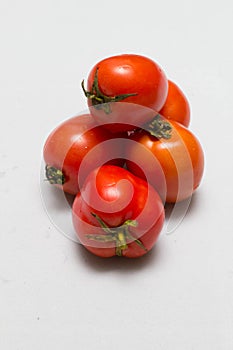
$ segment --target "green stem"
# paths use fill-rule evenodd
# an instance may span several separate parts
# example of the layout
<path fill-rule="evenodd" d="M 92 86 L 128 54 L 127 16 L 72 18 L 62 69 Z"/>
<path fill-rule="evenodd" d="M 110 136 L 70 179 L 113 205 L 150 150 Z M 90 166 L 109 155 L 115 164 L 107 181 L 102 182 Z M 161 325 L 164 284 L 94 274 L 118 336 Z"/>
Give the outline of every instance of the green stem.
<path fill-rule="evenodd" d="M 119 240 L 119 245 L 121 248 L 123 250 L 128 248 L 126 241 L 126 236 L 124 231 L 120 232 L 117 234 L 118 242 Z"/>
<path fill-rule="evenodd" d="M 46 165 L 45 169 L 45 173 L 46 177 L 50 184 L 57 184 L 62 185 L 64 184 L 66 180 L 64 175 L 62 171 L 52 166 Z"/>
<path fill-rule="evenodd" d="M 87 98 L 91 100 L 93 106 L 97 109 L 102 109 L 104 110 L 106 114 L 110 114 L 111 112 L 110 102 L 117 102 L 122 101 L 131 96 L 133 96 L 137 95 L 137 93 L 133 93 L 121 94 L 113 96 L 108 96 L 102 93 L 99 88 L 98 77 L 98 67 L 95 72 L 93 83 L 90 91 L 86 91 L 84 84 L 84 80 L 81 82 L 81 86 L 84 93 Z"/>
<path fill-rule="evenodd" d="M 131 241 L 133 241 L 137 244 L 143 249 L 146 251 L 147 251 L 147 249 L 139 239 L 135 239 L 135 237 L 134 237 L 130 234 L 129 233 L 128 231 L 126 237 Z"/>
<path fill-rule="evenodd" d="M 95 219 L 96 217 L 96 219 L 99 223 L 101 227 L 102 227 L 105 232 L 112 233 L 111 229 L 107 226 L 103 220 L 95 213 L 91 212 L 91 214 Z"/>
<path fill-rule="evenodd" d="M 113 236 L 111 235 L 105 235 L 107 234 L 99 235 L 91 234 L 87 234 L 86 237 L 91 240 L 102 242 L 112 242 L 113 240 Z"/>
<path fill-rule="evenodd" d="M 123 225 L 122 225 L 118 227 L 111 227 L 113 228 L 108 227 L 104 221 L 95 213 L 91 212 L 91 214 L 98 222 L 100 226 L 106 234 L 87 234 L 86 237 L 87 238 L 91 240 L 106 243 L 114 243 L 115 247 L 115 251 L 117 256 L 122 256 L 122 252 L 128 248 L 128 244 L 127 241 L 129 241 L 129 243 L 133 242 L 137 243 L 140 247 L 146 251 L 147 251 L 146 247 L 145 247 L 141 241 L 141 240 L 137 239 L 129 233 L 129 227 L 136 227 L 137 225 L 137 221 L 135 220 L 126 220 Z"/>
<path fill-rule="evenodd" d="M 147 131 L 153 136 L 154 136 L 159 139 L 163 138 L 165 139 L 169 139 L 172 135 L 172 127 L 170 123 L 164 118 L 159 114 L 157 114 L 151 121 L 143 125 L 143 129 L 141 130 L 145 130 Z"/>

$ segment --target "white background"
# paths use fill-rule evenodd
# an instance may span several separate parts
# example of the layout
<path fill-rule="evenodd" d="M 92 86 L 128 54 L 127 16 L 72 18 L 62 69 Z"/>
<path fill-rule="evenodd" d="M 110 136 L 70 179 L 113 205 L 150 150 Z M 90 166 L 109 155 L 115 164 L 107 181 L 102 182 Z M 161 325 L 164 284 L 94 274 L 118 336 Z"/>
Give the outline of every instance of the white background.
<path fill-rule="evenodd" d="M 58 1 L 0 0 L 0 188 L 0 348 L 6 350 L 76 349 L 89 350 L 95 349 L 194 350 L 233 350 L 233 257 L 232 200 L 233 194 L 232 177 L 233 173 L 232 156 L 232 91 L 233 75 L 232 30 L 232 1 L 205 0 L 145 1 L 138 3 L 134 1 Z M 172 235 L 162 235 L 154 250 L 142 259 L 136 260 L 113 259 L 103 260 L 91 255 L 80 246 L 63 236 L 51 223 L 43 207 L 40 195 L 39 176 L 42 146 L 51 129 L 63 120 L 85 109 L 86 105 L 80 86 L 81 79 L 86 78 L 91 67 L 101 58 L 120 53 L 138 53 L 152 58 L 160 64 L 169 78 L 177 82 L 188 96 L 192 110 L 191 128 L 201 141 L 205 152 L 206 162 L 204 179 L 193 199 L 187 215 Z"/>

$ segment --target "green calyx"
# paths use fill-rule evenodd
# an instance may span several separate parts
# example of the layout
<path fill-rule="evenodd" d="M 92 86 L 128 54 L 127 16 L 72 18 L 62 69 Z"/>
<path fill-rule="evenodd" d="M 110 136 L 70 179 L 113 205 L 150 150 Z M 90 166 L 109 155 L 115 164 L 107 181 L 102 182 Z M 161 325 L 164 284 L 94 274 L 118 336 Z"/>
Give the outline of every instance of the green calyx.
<path fill-rule="evenodd" d="M 48 180 L 50 184 L 56 184 L 63 185 L 65 182 L 65 177 L 61 170 L 58 169 L 52 166 L 46 165 L 45 170 L 46 179 Z"/>
<path fill-rule="evenodd" d="M 159 114 L 157 114 L 151 121 L 147 123 L 143 126 L 143 130 L 145 130 L 149 132 L 152 136 L 154 136 L 159 139 L 170 139 L 172 135 L 172 127 L 170 123 L 164 118 Z"/>
<path fill-rule="evenodd" d="M 128 248 L 128 243 L 126 242 L 133 242 L 137 243 L 140 247 L 146 251 L 147 251 L 146 247 L 143 244 L 139 239 L 134 239 L 136 238 L 132 236 L 129 231 L 129 227 L 136 227 L 138 223 L 134 220 L 126 220 L 122 226 L 111 228 L 109 228 L 97 214 L 93 213 L 91 213 L 93 217 L 95 217 L 98 222 L 105 233 L 106 234 L 87 234 L 86 237 L 91 240 L 101 242 L 108 243 L 106 242 L 113 243 L 114 243 L 116 248 L 116 255 L 118 256 L 122 256 L 123 249 L 124 250 Z"/>
<path fill-rule="evenodd" d="M 87 91 L 84 86 L 84 79 L 81 84 L 84 93 L 87 98 L 91 100 L 93 106 L 97 109 L 103 109 L 106 114 L 110 114 L 111 112 L 111 108 L 110 103 L 113 102 L 117 102 L 122 101 L 128 97 L 137 95 L 137 93 L 119 94 L 121 95 L 112 96 L 108 96 L 102 93 L 99 88 L 98 77 L 98 69 L 97 67 L 95 74 L 92 86 L 90 91 Z"/>

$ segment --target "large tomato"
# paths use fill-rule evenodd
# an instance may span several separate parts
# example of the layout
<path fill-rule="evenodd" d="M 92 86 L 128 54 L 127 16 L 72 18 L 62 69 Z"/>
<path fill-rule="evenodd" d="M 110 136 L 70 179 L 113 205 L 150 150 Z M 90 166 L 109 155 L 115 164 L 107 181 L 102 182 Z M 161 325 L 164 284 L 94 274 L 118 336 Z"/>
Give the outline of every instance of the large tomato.
<path fill-rule="evenodd" d="M 89 172 L 98 166 L 102 165 L 107 162 L 118 165 L 123 165 L 123 160 L 119 158 L 120 152 L 120 142 L 112 142 L 110 141 L 116 139 L 122 135 L 111 133 L 97 124 L 89 114 L 79 116 L 68 119 L 51 132 L 45 143 L 43 152 L 46 165 L 46 176 L 50 183 L 60 188 L 66 192 L 75 195 L 79 190 L 80 185 Z M 83 165 L 80 173 L 80 165 Z"/>
<path fill-rule="evenodd" d="M 189 126 L 190 120 L 190 108 L 189 103 L 186 97 L 183 92 L 178 85 L 173 82 L 169 80 L 168 81 L 168 94 L 165 103 L 159 113 L 168 119 L 171 119 L 176 121 L 182 124 L 187 127 Z"/>
<path fill-rule="evenodd" d="M 145 178 L 145 174 L 151 183 L 163 197 L 164 191 L 164 185 L 162 180 L 165 178 L 166 188 L 166 194 L 164 200 L 171 203 L 181 201 L 191 196 L 193 192 L 199 185 L 202 178 L 204 167 L 204 156 L 202 148 L 198 140 L 193 133 L 179 123 L 170 120 L 171 130 L 171 137 L 167 139 L 159 139 L 153 136 L 147 131 L 143 130 L 134 132 L 130 137 L 133 142 L 126 148 L 127 167 L 132 173 L 140 177 Z M 143 160 L 142 165 L 139 167 L 139 160 Z M 152 162 L 153 158 L 157 161 Z"/>
<path fill-rule="evenodd" d="M 95 106 L 90 110 L 97 121 L 113 131 L 125 131 L 134 129 L 153 118 L 154 114 L 151 110 L 158 112 L 164 104 L 167 96 L 168 88 L 168 82 L 164 73 L 157 63 L 150 59 L 144 56 L 132 54 L 124 54 L 104 59 L 95 65 L 90 72 L 87 83 L 87 91 L 84 87 L 84 82 L 81 83 L 85 94 L 88 99 L 88 106 Z"/>
<path fill-rule="evenodd" d="M 141 256 L 147 253 L 154 245 L 162 228 L 164 220 L 164 208 L 161 199 L 153 187 L 143 180 L 135 176 L 123 168 L 109 165 L 106 165 L 94 170 L 87 178 L 81 190 L 77 195 L 74 201 L 72 210 L 73 214 L 73 223 L 76 231 L 81 243 L 91 252 L 96 255 L 103 257 L 110 257 L 115 255 L 128 257 L 132 258 Z"/>

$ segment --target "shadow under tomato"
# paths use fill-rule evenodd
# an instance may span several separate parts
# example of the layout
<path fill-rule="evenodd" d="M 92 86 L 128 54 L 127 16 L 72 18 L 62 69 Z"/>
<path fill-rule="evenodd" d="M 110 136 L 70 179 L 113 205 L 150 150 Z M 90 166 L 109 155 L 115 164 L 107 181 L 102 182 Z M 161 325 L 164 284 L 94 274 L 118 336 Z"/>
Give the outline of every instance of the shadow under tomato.
<path fill-rule="evenodd" d="M 109 258 L 103 258 L 96 256 L 83 247 L 81 244 L 76 244 L 77 248 L 76 249 L 77 253 L 88 267 L 99 272 L 118 271 L 125 274 L 145 268 L 150 265 L 155 265 L 157 260 L 158 260 L 160 255 L 160 251 L 159 242 L 157 242 L 155 246 L 148 253 L 141 257 L 137 258 L 132 258 L 120 257 L 116 256 Z"/>
<path fill-rule="evenodd" d="M 197 190 L 192 196 L 192 198 L 186 214 L 188 216 L 194 214 L 195 212 L 199 207 L 200 210 L 200 207 L 202 199 L 202 192 Z"/>
<path fill-rule="evenodd" d="M 46 192 L 44 191 L 42 194 L 43 197 L 46 204 L 49 203 L 50 203 L 54 206 L 52 207 L 58 211 L 63 211 L 67 209 L 67 203 L 69 207 L 72 208 L 72 205 L 75 198 L 75 196 L 67 193 L 65 192 L 53 185 L 49 185 Z"/>
<path fill-rule="evenodd" d="M 178 227 L 182 224 L 183 220 L 187 219 L 189 216 L 194 214 L 200 205 L 201 200 L 202 196 L 201 196 L 200 192 L 194 192 L 194 193 L 191 198 L 188 199 L 175 204 L 167 203 L 165 205 L 165 228 L 164 232 L 169 235 L 175 232 Z"/>
<path fill-rule="evenodd" d="M 165 211 L 166 219 L 169 219 L 172 213 L 175 215 L 176 219 L 180 216 L 185 212 L 185 216 L 184 215 L 183 219 L 188 215 L 189 215 L 195 212 L 199 205 L 201 200 L 201 196 L 199 192 L 197 191 L 192 195 L 191 200 L 189 199 L 185 200 L 175 204 L 171 203 L 166 203 L 165 206 Z M 175 206 L 176 204 L 177 209 L 175 212 L 175 214 L 174 211 Z"/>

